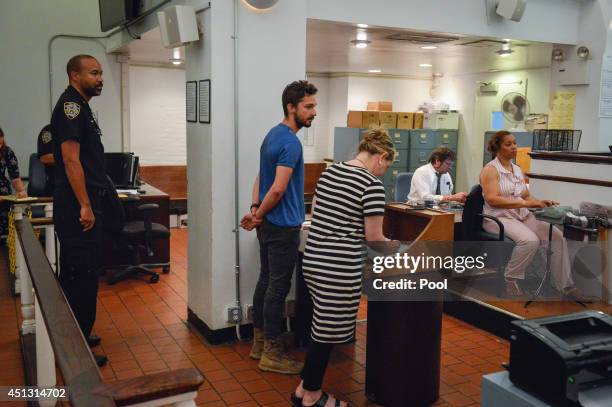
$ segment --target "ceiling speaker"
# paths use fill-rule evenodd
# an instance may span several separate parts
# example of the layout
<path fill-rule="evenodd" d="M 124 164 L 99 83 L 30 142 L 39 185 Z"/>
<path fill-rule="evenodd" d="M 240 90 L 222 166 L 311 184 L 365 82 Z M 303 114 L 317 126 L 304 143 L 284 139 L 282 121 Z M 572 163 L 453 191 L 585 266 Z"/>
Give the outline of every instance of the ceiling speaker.
<path fill-rule="evenodd" d="M 163 45 L 167 48 L 174 48 L 181 45 L 199 40 L 199 34 L 194 7 L 188 6 L 177 5 L 169 7 L 162 11 L 157 13 L 158 21 Z"/>
<path fill-rule="evenodd" d="M 500 0 L 497 5 L 496 12 L 499 15 L 505 18 L 516 22 L 520 21 L 525 11 L 527 3 L 526 0 Z"/>

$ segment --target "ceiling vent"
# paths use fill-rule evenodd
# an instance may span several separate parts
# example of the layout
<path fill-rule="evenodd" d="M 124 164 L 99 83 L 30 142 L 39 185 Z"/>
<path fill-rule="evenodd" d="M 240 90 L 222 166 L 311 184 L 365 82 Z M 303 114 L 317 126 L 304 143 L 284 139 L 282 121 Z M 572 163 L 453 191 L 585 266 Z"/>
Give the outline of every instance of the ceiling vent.
<path fill-rule="evenodd" d="M 409 33 L 404 32 L 400 33 L 397 33 L 386 36 L 385 39 L 389 40 L 398 41 L 403 41 L 412 43 L 417 44 L 439 44 L 459 40 L 459 37 L 444 35 L 440 34 L 426 33 Z"/>
<path fill-rule="evenodd" d="M 479 40 L 470 41 L 456 45 L 466 46 L 479 48 L 492 47 L 498 47 L 502 44 L 504 44 L 507 42 L 503 40 L 481 39 L 477 39 Z M 528 46 L 529 44 L 512 41 L 512 46 L 515 47 L 515 46 L 524 47 Z"/>

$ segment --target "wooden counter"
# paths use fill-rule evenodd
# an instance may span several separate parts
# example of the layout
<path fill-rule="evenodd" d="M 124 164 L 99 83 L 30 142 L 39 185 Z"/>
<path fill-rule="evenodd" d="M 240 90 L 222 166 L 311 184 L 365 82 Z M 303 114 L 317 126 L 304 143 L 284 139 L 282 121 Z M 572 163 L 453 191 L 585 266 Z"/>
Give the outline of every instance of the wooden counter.
<path fill-rule="evenodd" d="M 562 205 L 569 205 L 579 210 L 581 202 L 589 202 L 612 208 L 612 157 L 610 153 L 562 152 L 531 152 L 532 163 L 531 172 L 526 174 L 530 179 L 530 193 L 538 199 L 549 199 L 558 201 Z M 605 281 L 603 286 L 612 287 L 612 261 L 608 261 L 603 276 Z M 603 250 L 609 259 L 612 252 L 612 240 L 606 237 L 609 232 L 601 236 Z M 612 304 L 612 297 L 608 300 Z"/>
<path fill-rule="evenodd" d="M 401 302 L 381 301 L 368 301 L 368 317 L 366 355 L 366 377 L 365 390 L 369 400 L 388 407 L 429 406 L 439 398 L 441 329 L 443 298 L 443 291 L 440 291 L 439 299 L 435 301 L 405 301 Z M 397 240 L 421 242 L 430 241 L 448 241 L 453 240 L 455 214 L 429 210 L 412 210 L 404 204 L 388 204 L 385 211 L 384 224 L 384 232 L 386 237 Z"/>

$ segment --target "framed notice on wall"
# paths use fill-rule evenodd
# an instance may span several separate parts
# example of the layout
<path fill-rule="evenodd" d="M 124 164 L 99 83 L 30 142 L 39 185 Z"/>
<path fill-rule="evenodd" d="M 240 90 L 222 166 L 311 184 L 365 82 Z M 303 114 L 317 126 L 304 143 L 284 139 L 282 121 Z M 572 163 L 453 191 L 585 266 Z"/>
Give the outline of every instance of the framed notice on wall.
<path fill-rule="evenodd" d="M 197 122 L 197 81 L 186 81 L 186 121 L 189 122 L 193 122 L 193 123 Z"/>
<path fill-rule="evenodd" d="M 199 80 L 199 122 L 202 123 L 210 124 L 211 97 L 211 82 L 209 78 L 205 80 Z"/>

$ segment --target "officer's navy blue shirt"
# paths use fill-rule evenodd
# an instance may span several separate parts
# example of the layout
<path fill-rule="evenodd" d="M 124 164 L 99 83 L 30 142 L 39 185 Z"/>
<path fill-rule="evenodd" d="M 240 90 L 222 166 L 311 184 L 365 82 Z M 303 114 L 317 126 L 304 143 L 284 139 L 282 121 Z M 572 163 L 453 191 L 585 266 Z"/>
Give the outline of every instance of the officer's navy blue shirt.
<path fill-rule="evenodd" d="M 106 183 L 104 149 L 101 140 L 102 133 L 87 102 L 74 87 L 69 86 L 60 97 L 53 111 L 51 121 L 51 133 L 53 137 L 53 149 L 55 164 L 55 182 L 56 188 L 69 185 L 62 156 L 61 145 L 64 141 L 73 140 L 80 144 L 80 161 L 84 171 L 86 187 L 105 188 Z"/>
<path fill-rule="evenodd" d="M 259 198 L 261 203 L 274 181 L 277 166 L 285 166 L 293 169 L 292 176 L 288 183 L 286 190 L 281 199 L 273 209 L 266 214 L 266 219 L 278 227 L 300 227 L 304 220 L 305 211 L 304 204 L 304 166 L 302 146 L 296 134 L 287 126 L 281 123 L 269 131 L 264 140 L 260 149 Z"/>

